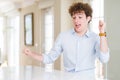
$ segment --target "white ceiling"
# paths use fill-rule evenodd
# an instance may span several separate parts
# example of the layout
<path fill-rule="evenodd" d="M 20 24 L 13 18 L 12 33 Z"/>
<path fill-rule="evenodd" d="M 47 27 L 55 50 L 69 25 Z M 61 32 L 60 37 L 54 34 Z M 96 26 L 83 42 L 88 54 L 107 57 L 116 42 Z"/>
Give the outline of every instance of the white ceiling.
<path fill-rule="evenodd" d="M 40 0 L 0 0 L 0 14 L 3 14 L 8 12 L 12 10 L 17 10 L 19 8 L 23 7 L 24 4 L 27 4 L 33 2 L 38 1 Z"/>

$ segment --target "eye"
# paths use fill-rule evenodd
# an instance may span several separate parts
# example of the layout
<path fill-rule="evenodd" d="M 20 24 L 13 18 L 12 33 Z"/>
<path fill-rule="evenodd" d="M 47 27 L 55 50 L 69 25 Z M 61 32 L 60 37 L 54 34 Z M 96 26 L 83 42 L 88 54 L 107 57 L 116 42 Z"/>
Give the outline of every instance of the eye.
<path fill-rule="evenodd" d="M 76 19 L 76 17 L 71 17 L 74 19 Z"/>
<path fill-rule="evenodd" d="M 79 16 L 79 20 L 80 19 L 83 17 Z"/>

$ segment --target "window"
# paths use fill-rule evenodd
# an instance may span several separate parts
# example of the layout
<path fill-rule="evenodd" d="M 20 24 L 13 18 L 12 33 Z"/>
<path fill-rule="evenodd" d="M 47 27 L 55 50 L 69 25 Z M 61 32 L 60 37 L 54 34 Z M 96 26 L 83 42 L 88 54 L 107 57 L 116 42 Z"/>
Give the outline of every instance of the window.
<path fill-rule="evenodd" d="M 53 11 L 53 7 L 51 7 L 43 9 L 43 18 L 44 20 L 43 25 L 44 29 L 43 33 L 44 37 L 44 42 L 43 40 L 44 44 L 44 53 L 48 54 L 50 50 L 52 47 L 54 39 L 54 22 Z M 45 64 L 45 69 L 48 70 L 52 70 L 53 66 L 53 64 L 47 64 L 46 66 Z"/>
<path fill-rule="evenodd" d="M 90 3 L 93 9 L 93 16 L 92 21 L 90 25 L 90 29 L 96 33 L 99 34 L 99 28 L 98 30 L 99 20 L 104 20 L 104 0 L 91 0 L 91 2 Z M 103 79 L 108 76 L 105 75 L 107 74 L 105 70 L 105 68 L 106 66 L 102 64 L 99 60 L 96 60 L 96 77 L 98 80 L 98 78 Z M 107 71 L 107 68 L 106 69 Z"/>
<path fill-rule="evenodd" d="M 4 18 L 2 17 L 0 17 L 0 63 L 2 63 L 3 52 L 4 44 L 3 45 L 4 41 L 3 43 L 4 39 L 3 34 L 4 22 Z"/>
<path fill-rule="evenodd" d="M 2 63 L 6 61 L 8 64 L 8 66 L 19 66 L 19 16 L 14 16 L 16 17 L 0 17 L 0 38 L 1 36 L 0 43 L 0 60 Z M 5 24 L 6 23 L 8 24 Z"/>
<path fill-rule="evenodd" d="M 6 44 L 6 45 L 7 50 L 6 48 L 7 53 L 6 51 L 7 55 L 8 60 L 7 58 L 8 62 L 8 66 L 19 66 L 19 29 L 20 31 L 19 26 L 19 16 L 16 16 L 12 17 L 7 17 L 7 21 L 6 34 L 6 40 L 7 40 L 5 44 Z"/>
<path fill-rule="evenodd" d="M 99 32 L 98 28 L 99 20 L 104 20 L 104 0 L 91 0 L 91 5 L 93 9 L 93 16 L 91 26 L 91 30 L 98 34 Z"/>

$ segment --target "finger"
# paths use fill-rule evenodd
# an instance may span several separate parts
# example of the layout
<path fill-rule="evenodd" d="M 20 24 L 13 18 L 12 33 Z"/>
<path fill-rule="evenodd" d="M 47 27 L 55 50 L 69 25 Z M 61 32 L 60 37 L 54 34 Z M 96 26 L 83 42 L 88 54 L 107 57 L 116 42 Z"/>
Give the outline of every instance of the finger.
<path fill-rule="evenodd" d="M 31 50 L 27 49 L 26 48 L 25 53 L 29 53 L 30 51 Z"/>
<path fill-rule="evenodd" d="M 103 22 L 102 20 L 99 20 L 99 26 L 102 27 L 104 23 Z"/>

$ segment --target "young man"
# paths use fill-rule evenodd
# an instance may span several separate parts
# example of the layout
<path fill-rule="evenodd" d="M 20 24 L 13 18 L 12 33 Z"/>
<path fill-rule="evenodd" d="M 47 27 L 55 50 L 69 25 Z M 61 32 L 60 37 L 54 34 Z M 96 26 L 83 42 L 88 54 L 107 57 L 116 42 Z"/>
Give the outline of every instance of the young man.
<path fill-rule="evenodd" d="M 64 66 L 66 71 L 71 72 L 79 72 L 93 70 L 94 72 L 95 66 L 95 61 L 96 57 L 99 58 L 100 61 L 104 63 L 108 62 L 109 58 L 109 53 L 107 41 L 105 34 L 105 23 L 101 21 L 100 20 L 98 29 L 99 27 L 100 34 L 98 35 L 93 32 L 92 32 L 87 28 L 89 27 L 88 25 L 91 20 L 92 16 L 92 8 L 86 3 L 75 3 L 69 8 L 69 12 L 72 18 L 74 24 L 74 28 L 73 29 L 66 32 L 61 33 L 58 37 L 53 47 L 49 53 L 50 54 L 46 54 L 38 55 L 28 49 L 25 49 L 24 52 L 25 54 L 30 56 L 38 60 L 43 62 L 44 63 L 52 63 L 58 58 L 61 53 L 63 53 Z"/>

